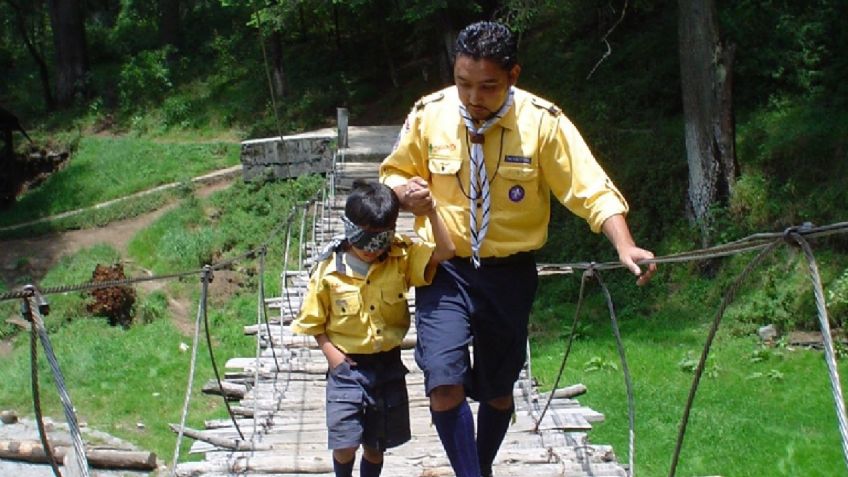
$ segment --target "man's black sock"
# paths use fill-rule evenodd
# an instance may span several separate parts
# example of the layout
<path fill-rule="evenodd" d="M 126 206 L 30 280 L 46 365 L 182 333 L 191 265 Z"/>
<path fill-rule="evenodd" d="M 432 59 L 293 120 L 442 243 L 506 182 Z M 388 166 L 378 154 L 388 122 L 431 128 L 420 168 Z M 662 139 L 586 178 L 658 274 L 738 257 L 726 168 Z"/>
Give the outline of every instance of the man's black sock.
<path fill-rule="evenodd" d="M 514 410 L 514 404 L 508 410 L 502 411 L 497 409 L 482 401 L 479 406 L 477 420 L 477 445 L 480 469 L 483 477 L 487 477 L 492 475 L 492 465 L 501 444 L 509 426 Z"/>
<path fill-rule="evenodd" d="M 467 401 L 463 401 L 460 405 L 453 409 L 445 411 L 431 411 L 432 419 L 452 467 L 457 477 L 480 477 L 480 473 L 474 434 L 474 421 L 472 413 Z"/>
<path fill-rule="evenodd" d="M 333 464 L 335 475 L 337 477 L 352 477 L 352 475 L 354 464 L 354 459 L 347 463 L 342 463 L 338 462 L 334 457 L 333 459 Z"/>

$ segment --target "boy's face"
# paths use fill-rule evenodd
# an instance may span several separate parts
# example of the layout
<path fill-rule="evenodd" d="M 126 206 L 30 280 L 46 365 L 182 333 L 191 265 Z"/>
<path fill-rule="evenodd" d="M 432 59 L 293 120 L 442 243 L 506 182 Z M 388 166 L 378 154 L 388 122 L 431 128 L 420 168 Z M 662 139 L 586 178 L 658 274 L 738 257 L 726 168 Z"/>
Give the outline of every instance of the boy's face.
<path fill-rule="evenodd" d="M 380 234 L 387 233 L 387 240 L 385 240 L 385 246 L 379 249 L 365 248 L 360 247 L 355 244 L 351 244 L 350 250 L 361 260 L 367 263 L 372 263 L 387 251 L 391 244 L 391 238 L 394 234 L 394 227 L 380 229 L 368 227 L 363 227 L 363 229 L 368 235 L 373 236 Z"/>

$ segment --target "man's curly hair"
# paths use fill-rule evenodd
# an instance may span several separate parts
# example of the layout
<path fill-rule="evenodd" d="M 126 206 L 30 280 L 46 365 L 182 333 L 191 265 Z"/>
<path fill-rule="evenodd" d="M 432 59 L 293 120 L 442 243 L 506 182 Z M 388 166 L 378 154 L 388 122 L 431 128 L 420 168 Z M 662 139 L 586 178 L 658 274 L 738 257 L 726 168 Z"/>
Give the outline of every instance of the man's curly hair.
<path fill-rule="evenodd" d="M 456 41 L 454 52 L 455 58 L 461 55 L 469 56 L 476 60 L 484 59 L 493 61 L 506 70 L 510 70 L 518 61 L 517 40 L 508 27 L 501 23 L 488 21 L 480 21 L 467 26 L 459 34 Z"/>

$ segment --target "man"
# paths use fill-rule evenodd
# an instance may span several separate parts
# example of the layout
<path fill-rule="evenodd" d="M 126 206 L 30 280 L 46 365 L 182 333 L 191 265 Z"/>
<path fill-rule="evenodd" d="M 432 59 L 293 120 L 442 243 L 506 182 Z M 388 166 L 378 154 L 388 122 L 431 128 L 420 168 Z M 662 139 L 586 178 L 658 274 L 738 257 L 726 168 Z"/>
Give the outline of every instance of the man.
<path fill-rule="evenodd" d="M 425 390 L 430 399 L 432 419 L 457 477 L 492 476 L 492 464 L 506 432 L 514 409 L 512 389 L 526 358 L 527 323 L 538 281 L 533 253 L 546 242 L 551 194 L 571 211 L 587 220 L 593 232 L 603 231 L 618 252 L 621 263 L 638 277 L 637 284 L 645 284 L 656 269 L 652 263 L 643 274 L 636 262 L 654 257 L 652 253 L 635 246 L 624 217 L 628 210 L 626 202 L 593 157 L 576 128 L 553 104 L 515 87 L 521 70 L 518 64 L 516 39 L 503 24 L 482 21 L 466 27 L 458 36 L 455 47 L 454 76 L 455 85 L 420 99 L 412 110 L 400 134 L 396 148 L 381 165 L 381 180 L 394 189 L 403 207 L 416 214 L 416 231 L 427 239 L 433 235 L 420 213 L 434 200 L 456 247 L 456 258 L 441 264 L 431 285 L 416 289 L 417 362 L 425 374 Z M 475 441 L 474 424 L 466 394 L 480 402 Z M 473 345 L 473 368 L 469 354 L 469 345 Z"/>

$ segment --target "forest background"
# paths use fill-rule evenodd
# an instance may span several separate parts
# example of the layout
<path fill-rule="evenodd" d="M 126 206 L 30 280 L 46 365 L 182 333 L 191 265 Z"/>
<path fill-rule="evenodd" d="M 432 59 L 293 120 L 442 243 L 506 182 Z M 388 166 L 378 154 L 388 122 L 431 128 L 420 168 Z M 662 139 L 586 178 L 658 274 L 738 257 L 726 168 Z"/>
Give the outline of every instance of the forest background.
<path fill-rule="evenodd" d="M 89 156 L 110 161 L 119 172 L 141 148 L 147 181 L 113 193 L 117 196 L 176 179 L 170 172 L 191 166 L 209 170 L 237 163 L 238 140 L 298 132 L 333 125 L 337 107 L 348 107 L 353 125 L 400 124 L 415 98 L 451 83 L 449 46 L 460 27 L 476 19 L 499 18 L 519 32 L 522 70 L 519 86 L 557 103 L 578 128 L 633 208 L 629 220 L 638 243 L 663 255 L 810 222 L 821 225 L 845 221 L 848 121 L 848 32 L 844 28 L 848 2 L 841 0 L 788 1 L 754 0 L 704 2 L 650 0 L 621 2 L 518 0 L 462 2 L 451 1 L 385 0 L 253 2 L 230 0 L 78 0 L 59 2 L 0 0 L 0 104 L 17 115 L 36 145 L 15 136 L 21 156 L 34 148 L 65 147 L 72 153 L 63 170 L 19 196 L 0 215 L 0 226 L 95 203 L 91 198 L 59 193 Z M 844 472 L 835 417 L 820 351 L 802 351 L 788 343 L 789 332 L 818 330 L 814 301 L 800 254 L 788 247 L 745 284 L 725 320 L 696 409 L 696 424 L 682 458 L 688 475 L 836 475 Z M 637 289 L 624 274 L 608 276 L 637 383 L 640 417 L 637 421 L 637 462 L 652 476 L 666 469 L 695 357 L 725 289 L 751 258 L 742 256 L 715 262 L 665 266 L 650 287 Z M 316 185 L 307 179 L 293 184 L 238 184 L 209 203 L 190 199 L 133 241 L 127 256 L 101 247 L 86 251 L 42 277 L 21 276 L 0 284 L 0 292 L 34 279 L 87 281 L 96 262 L 130 260 L 158 273 L 188 268 L 249 248 L 292 202 L 309 195 Z M 689 200 L 680 57 L 679 24 L 682 5 L 714 5 L 721 45 L 733 47 L 732 98 L 737 169 L 727 193 L 710 205 L 708 224 L 696 222 Z M 587 383 L 590 391 L 583 401 L 607 415 L 607 422 L 592 431 L 593 441 L 613 443 L 622 460 L 626 453 L 626 408 L 615 347 L 601 295 L 589 296 L 567 380 Z M 579 290 L 578 280 L 544 281 L 532 316 L 534 367 L 544 384 L 552 384 Z M 151 355 L 145 341 L 169 340 L 174 331 L 156 320 L 168 314 L 167 297 L 193 295 L 189 284 L 140 296 L 131 314 L 148 330 L 101 331 L 118 342 L 109 352 Z M 541 262 L 611 261 L 611 248 L 562 208 L 556 208 Z M 839 330 L 848 315 L 848 240 L 837 236 L 815 241 L 832 325 Z M 132 423 L 148 404 L 137 398 L 119 411 L 99 417 L 92 408 L 90 420 L 168 456 L 173 437 L 166 431 L 138 431 Z M 58 298 L 50 329 L 69 340 L 92 333 L 82 297 Z M 0 335 L 19 344 L 4 372 L 8 383 L 24 383 L 29 374 L 18 329 L 0 322 Z M 232 325 L 233 314 L 250 323 L 249 281 L 223 304 L 216 323 Z M 80 384 L 77 395 L 109 390 L 120 376 L 104 376 L 78 363 L 67 365 L 96 384 Z M 173 198 L 164 198 L 122 209 L 79 228 L 145 212 Z M 239 340 L 240 324 L 219 340 L 227 351 L 251 349 Z M 29 398 L 5 386 L 0 404 L 27 408 Z M 158 380 L 184 380 L 182 368 L 173 363 L 155 369 Z M 781 332 L 774 346 L 763 346 L 755 332 L 771 323 Z M 74 350 L 71 356 L 96 356 L 107 345 L 91 339 L 93 351 Z M 221 227 L 237 207 L 250 217 Z M 170 161 L 144 161 L 144 154 L 172 157 Z M 140 373 L 148 375 L 153 365 L 138 363 Z M 222 412 L 211 403 L 204 413 Z"/>

